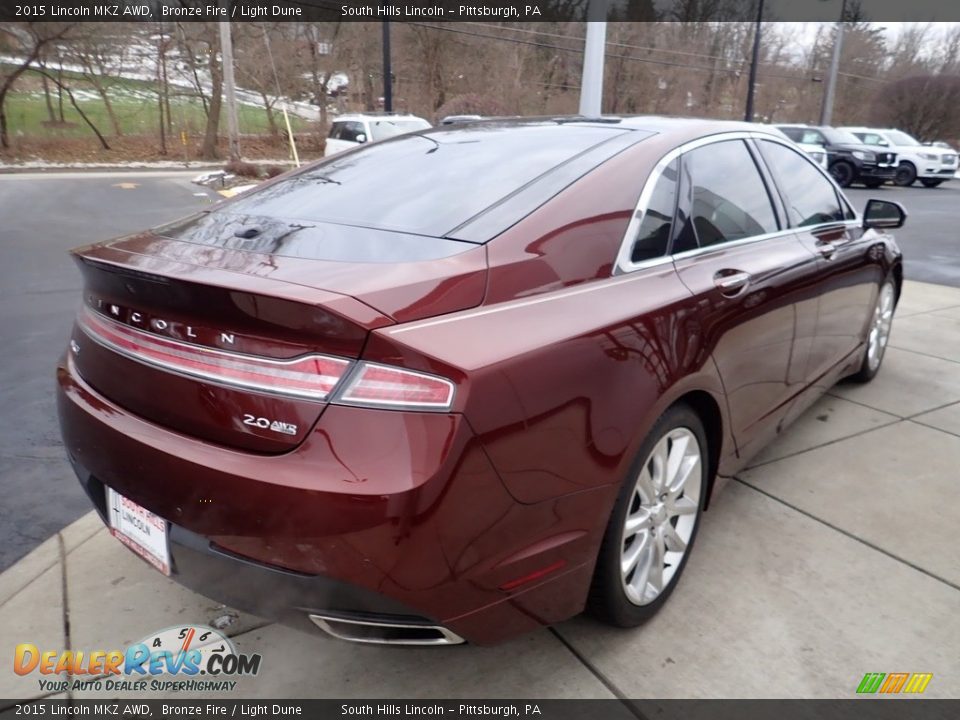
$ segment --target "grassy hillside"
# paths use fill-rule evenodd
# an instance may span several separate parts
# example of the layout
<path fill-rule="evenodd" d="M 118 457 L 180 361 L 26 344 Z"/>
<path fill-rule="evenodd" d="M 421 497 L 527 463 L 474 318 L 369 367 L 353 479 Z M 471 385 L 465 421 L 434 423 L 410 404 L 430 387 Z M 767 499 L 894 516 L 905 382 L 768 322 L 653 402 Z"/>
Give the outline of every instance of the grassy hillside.
<path fill-rule="evenodd" d="M 10 133 L 14 136 L 36 138 L 77 137 L 92 135 L 90 130 L 64 94 L 63 105 L 65 124 L 49 123 L 49 115 L 39 73 L 27 71 L 7 98 L 6 109 Z M 144 135 L 157 132 L 158 118 L 158 103 L 155 83 L 124 79 L 111 79 L 108 94 L 123 135 Z M 64 76 L 79 105 L 101 132 L 108 136 L 114 134 L 104 103 L 92 85 L 78 75 L 64 72 Z M 170 98 L 174 134 L 184 131 L 191 135 L 202 133 L 205 125 L 205 116 L 200 98 L 179 95 Z M 241 104 L 238 108 L 240 133 L 259 134 L 269 132 L 266 109 Z M 306 129 L 307 123 L 299 118 L 290 117 L 294 132 Z M 53 83 L 49 83 L 55 115 L 59 117 L 57 92 Z M 275 113 L 276 123 L 283 128 L 282 115 Z M 221 116 L 221 129 L 225 129 L 226 118 Z M 173 87 L 171 92 L 183 92 Z"/>

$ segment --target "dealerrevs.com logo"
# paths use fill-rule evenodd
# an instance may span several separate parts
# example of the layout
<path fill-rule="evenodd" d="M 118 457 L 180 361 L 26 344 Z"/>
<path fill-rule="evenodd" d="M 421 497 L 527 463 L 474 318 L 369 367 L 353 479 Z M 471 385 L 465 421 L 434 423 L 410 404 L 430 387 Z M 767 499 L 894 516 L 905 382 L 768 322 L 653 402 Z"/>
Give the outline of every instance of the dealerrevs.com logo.
<path fill-rule="evenodd" d="M 42 650 L 32 643 L 22 643 L 16 646 L 14 653 L 14 673 L 24 676 L 37 672 L 40 689 L 45 692 L 64 692 L 68 690 L 146 691 L 233 691 L 238 683 L 232 677 L 258 675 L 262 659 L 260 654 L 238 653 L 231 640 L 215 629 L 204 626 L 191 625 L 171 627 L 152 634 L 122 650 Z"/>

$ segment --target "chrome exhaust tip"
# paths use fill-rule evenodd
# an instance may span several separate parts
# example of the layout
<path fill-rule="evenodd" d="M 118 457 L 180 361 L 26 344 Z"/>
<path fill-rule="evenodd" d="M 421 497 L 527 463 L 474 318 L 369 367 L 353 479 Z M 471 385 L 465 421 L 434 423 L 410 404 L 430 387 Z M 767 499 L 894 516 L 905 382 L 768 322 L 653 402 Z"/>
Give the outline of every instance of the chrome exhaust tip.
<path fill-rule="evenodd" d="M 354 643 L 423 646 L 450 645 L 463 644 L 465 640 L 448 629 L 441 626 L 424 624 L 393 622 L 387 620 L 350 618 L 329 615 L 309 614 L 309 619 L 318 627 L 332 637 Z"/>

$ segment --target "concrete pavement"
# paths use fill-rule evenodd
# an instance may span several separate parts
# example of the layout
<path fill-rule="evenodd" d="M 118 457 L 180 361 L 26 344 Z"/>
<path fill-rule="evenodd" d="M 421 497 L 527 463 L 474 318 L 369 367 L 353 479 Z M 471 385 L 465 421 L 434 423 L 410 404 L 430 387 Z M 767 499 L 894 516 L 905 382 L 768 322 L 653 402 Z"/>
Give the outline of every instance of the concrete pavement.
<path fill-rule="evenodd" d="M 358 646 L 304 634 L 238 612 L 227 630 L 240 650 L 264 655 L 260 676 L 240 679 L 236 692 L 224 697 L 581 698 L 621 696 L 640 698 L 722 697 L 851 698 L 865 672 L 933 672 L 924 697 L 960 698 L 960 557 L 956 544 L 960 510 L 960 289 L 907 281 L 884 367 L 868 386 L 841 385 L 832 390 L 713 500 L 681 584 L 661 612 L 648 625 L 632 631 L 614 630 L 584 616 L 495 648 L 464 647 L 409 649 Z M 0 666 L 0 698 L 40 697 L 37 676 L 16 677 L 8 664 L 15 644 L 29 641 L 47 649 L 119 649 L 161 628 L 184 623 L 207 624 L 231 612 L 166 580 L 110 537 L 92 513 L 60 531 L 0 576 L 0 651 L 8 657 Z"/>

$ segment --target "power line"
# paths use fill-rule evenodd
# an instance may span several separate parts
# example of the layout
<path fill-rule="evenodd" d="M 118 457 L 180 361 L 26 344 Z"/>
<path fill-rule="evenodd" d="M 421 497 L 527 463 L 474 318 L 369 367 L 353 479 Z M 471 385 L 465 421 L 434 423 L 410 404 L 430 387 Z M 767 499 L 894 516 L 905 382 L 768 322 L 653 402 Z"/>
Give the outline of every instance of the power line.
<path fill-rule="evenodd" d="M 583 48 L 570 48 L 552 44 L 484 34 L 444 26 L 413 22 L 408 22 L 404 25 L 421 27 L 438 31 L 476 37 L 485 39 L 524 45 L 582 55 Z M 717 68 L 708 66 L 687 64 L 672 61 L 644 58 L 616 53 L 605 53 L 605 57 L 650 64 L 688 69 L 701 72 L 739 74 L 741 70 L 733 68 Z M 758 74 L 758 78 L 779 79 L 795 81 L 809 80 L 802 76 L 788 75 L 764 72 Z"/>
<path fill-rule="evenodd" d="M 729 60 L 723 56 L 711 54 L 674 50 L 619 42 L 607 40 L 606 44 L 612 46 L 671 54 L 712 59 Z M 469 23 L 472 25 L 501 30 L 508 30 L 514 32 L 580 41 L 581 44 L 585 38 L 578 35 L 567 35 L 539 30 L 533 30 L 515 27 L 501 26 L 489 23 Z"/>

